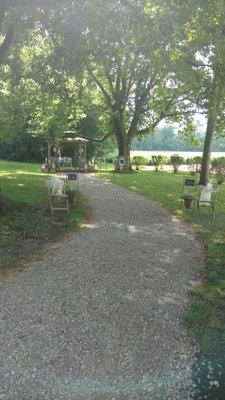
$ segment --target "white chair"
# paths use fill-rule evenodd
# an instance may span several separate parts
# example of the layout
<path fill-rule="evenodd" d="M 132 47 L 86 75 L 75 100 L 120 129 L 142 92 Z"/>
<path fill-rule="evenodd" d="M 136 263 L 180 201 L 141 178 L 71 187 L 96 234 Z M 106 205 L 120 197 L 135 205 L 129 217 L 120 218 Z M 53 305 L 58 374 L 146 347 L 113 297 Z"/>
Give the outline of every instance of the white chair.
<path fill-rule="evenodd" d="M 200 186 L 200 191 L 199 196 L 197 200 L 197 205 L 198 213 L 200 213 L 200 206 L 205 206 L 212 207 L 213 211 L 213 218 L 215 218 L 217 202 L 217 200 L 219 189 L 219 185 L 215 185 L 209 184 L 206 186 Z"/>
<path fill-rule="evenodd" d="M 54 214 L 54 211 L 67 211 L 69 214 L 69 207 L 68 196 L 63 192 L 64 186 L 64 181 L 60 179 L 54 178 L 46 181 L 47 186 L 48 190 L 51 213 Z"/>

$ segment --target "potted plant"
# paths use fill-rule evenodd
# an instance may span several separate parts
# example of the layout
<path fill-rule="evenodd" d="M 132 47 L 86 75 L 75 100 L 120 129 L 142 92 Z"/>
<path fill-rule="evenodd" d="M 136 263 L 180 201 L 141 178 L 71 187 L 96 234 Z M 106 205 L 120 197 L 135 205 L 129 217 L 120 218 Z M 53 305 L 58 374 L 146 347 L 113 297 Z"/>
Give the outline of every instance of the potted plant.
<path fill-rule="evenodd" d="M 68 183 L 67 183 L 64 185 L 64 189 L 65 193 L 67 196 L 70 203 L 71 204 L 73 204 L 76 198 L 78 191 L 78 189 L 74 187 L 75 186 Z"/>
<path fill-rule="evenodd" d="M 195 195 L 192 193 L 185 193 L 182 195 L 182 199 L 183 198 L 186 209 L 190 209 L 191 206 L 194 199 L 195 199 Z"/>

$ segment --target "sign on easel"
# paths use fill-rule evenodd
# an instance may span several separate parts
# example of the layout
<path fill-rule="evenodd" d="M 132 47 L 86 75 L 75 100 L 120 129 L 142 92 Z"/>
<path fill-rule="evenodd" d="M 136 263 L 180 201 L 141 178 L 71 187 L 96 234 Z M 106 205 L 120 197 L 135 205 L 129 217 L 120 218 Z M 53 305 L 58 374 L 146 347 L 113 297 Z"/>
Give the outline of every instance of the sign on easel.
<path fill-rule="evenodd" d="M 195 186 L 196 184 L 196 180 L 193 178 L 185 178 L 184 183 L 185 186 Z"/>
<path fill-rule="evenodd" d="M 68 180 L 71 180 L 69 181 L 74 180 L 72 181 L 77 180 L 77 176 L 76 173 L 68 173 Z"/>

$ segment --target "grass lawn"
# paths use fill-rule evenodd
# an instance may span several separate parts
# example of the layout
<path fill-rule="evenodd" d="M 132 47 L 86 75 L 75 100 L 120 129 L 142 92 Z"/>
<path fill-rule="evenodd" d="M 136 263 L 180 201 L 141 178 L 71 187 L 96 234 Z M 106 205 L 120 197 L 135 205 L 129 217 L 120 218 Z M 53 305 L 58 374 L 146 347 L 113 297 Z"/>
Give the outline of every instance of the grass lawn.
<path fill-rule="evenodd" d="M 185 219 L 193 225 L 205 244 L 206 254 L 206 266 L 202 274 L 201 285 L 190 292 L 191 299 L 190 308 L 186 317 L 186 321 L 194 336 L 202 346 L 202 349 L 208 349 L 225 343 L 225 316 L 224 312 L 225 306 L 225 184 L 221 186 L 218 198 L 218 211 L 217 218 L 213 221 L 211 210 L 202 207 L 200 215 L 184 209 L 180 210 L 180 199 L 183 177 L 187 175 L 181 172 L 177 174 L 169 172 L 141 171 L 127 174 L 117 174 L 113 173 L 101 174 L 101 176 L 110 181 L 144 195 L 150 198 L 166 207 L 175 214 Z"/>
<path fill-rule="evenodd" d="M 83 198 L 79 197 L 77 204 L 73 205 L 69 214 L 65 212 L 57 212 L 52 216 L 50 212 L 47 190 L 45 180 L 50 176 L 40 172 L 40 165 L 35 164 L 0 161 L 0 187 L 3 193 L 16 205 L 15 210 L 5 213 L 1 209 L 0 218 L 0 275 L 4 275 L 15 269 L 20 268 L 23 263 L 24 257 L 28 257 L 47 243 L 55 240 L 66 233 L 77 228 L 84 220 L 85 216 L 85 203 Z"/>

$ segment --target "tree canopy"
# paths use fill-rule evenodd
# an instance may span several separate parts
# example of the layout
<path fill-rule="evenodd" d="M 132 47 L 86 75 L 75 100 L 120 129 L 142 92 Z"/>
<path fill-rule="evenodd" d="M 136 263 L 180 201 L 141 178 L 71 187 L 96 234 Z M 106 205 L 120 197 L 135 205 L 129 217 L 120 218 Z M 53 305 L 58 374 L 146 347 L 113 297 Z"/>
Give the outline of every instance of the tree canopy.
<path fill-rule="evenodd" d="M 119 154 L 128 158 L 133 140 L 142 138 L 147 134 L 154 132 L 160 121 L 179 123 L 183 129 L 183 138 L 194 142 L 194 132 L 193 115 L 197 112 L 207 115 L 208 123 L 204 151 L 203 169 L 208 170 L 209 157 L 214 132 L 222 137 L 224 133 L 224 91 L 225 85 L 224 66 L 224 0 L 220 0 L 215 3 L 208 0 L 189 1 L 184 4 L 181 0 L 143 0 L 137 1 L 131 0 L 112 2 L 108 0 L 43 1 L 27 0 L 21 1 L 11 0 L 0 3 L 0 27 L 2 34 L 2 44 L 0 48 L 0 61 L 2 65 L 0 73 L 1 96 L 0 117 L 0 134 L 2 138 L 13 141 L 23 132 L 32 137 L 59 137 L 66 129 L 76 129 L 84 134 L 84 126 L 88 127 L 86 134 L 97 144 L 106 139 L 116 142 Z M 207 181 L 206 173 L 202 180 Z"/>

